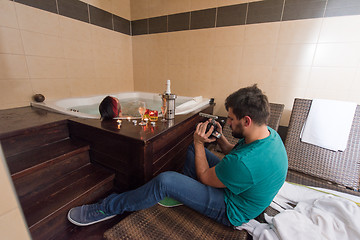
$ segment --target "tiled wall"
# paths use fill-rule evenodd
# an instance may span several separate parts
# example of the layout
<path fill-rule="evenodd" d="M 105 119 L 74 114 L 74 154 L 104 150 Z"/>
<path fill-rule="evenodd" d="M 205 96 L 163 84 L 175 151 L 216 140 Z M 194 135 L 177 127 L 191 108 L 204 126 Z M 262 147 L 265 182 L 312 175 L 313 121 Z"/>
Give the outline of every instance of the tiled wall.
<path fill-rule="evenodd" d="M 269 0 L 246 3 L 233 1 L 231 6 L 222 6 L 218 3 L 228 1 L 208 1 L 213 5 L 201 10 L 195 7 L 191 9 L 195 2 L 205 1 L 188 0 L 182 1 L 184 8 L 179 7 L 179 1 L 167 1 L 163 11 L 157 15 L 151 14 L 150 0 L 131 0 L 133 36 L 134 80 L 135 90 L 159 92 L 163 91 L 165 79 L 172 79 L 172 90 L 179 95 L 215 97 L 217 104 L 214 114 L 227 115 L 223 104 L 225 97 L 236 89 L 256 83 L 266 92 L 272 102 L 284 103 L 287 107 L 281 120 L 282 127 L 288 125 L 292 104 L 295 97 L 308 98 L 325 98 L 360 102 L 360 36 L 358 30 L 360 26 L 360 2 L 355 0 Z M 142 9 L 143 17 L 137 10 Z M 136 17 L 132 14 L 136 11 Z M 174 7 L 169 6 L 173 3 Z"/>
<path fill-rule="evenodd" d="M 0 187 L 1 191 L 0 206 L 0 238 L 2 239 L 15 240 L 19 239 L 23 240 L 30 239 L 26 224 L 19 204 L 17 199 L 11 179 L 8 172 L 7 165 L 6 165 L 2 150 L 0 145 Z"/>
<path fill-rule="evenodd" d="M 133 91 L 132 43 L 130 33 L 130 5 L 129 0 L 86 1 L 92 6 L 80 1 L 56 0 L 37 1 L 23 0 L 0 0 L 0 109 L 23 106 L 28 106 L 33 94 L 42 92 L 48 100 L 69 97 L 75 97 L 124 91 Z M 99 9 L 104 6 L 108 11 Z M 122 14 L 125 8 L 124 17 L 118 14 Z"/>

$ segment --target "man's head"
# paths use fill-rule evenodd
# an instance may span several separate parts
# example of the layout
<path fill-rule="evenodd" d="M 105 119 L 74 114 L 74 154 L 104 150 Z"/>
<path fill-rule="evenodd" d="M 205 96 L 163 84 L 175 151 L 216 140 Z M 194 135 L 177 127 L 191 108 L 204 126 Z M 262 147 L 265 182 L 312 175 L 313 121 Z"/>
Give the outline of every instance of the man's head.
<path fill-rule="evenodd" d="M 244 127 L 251 122 L 251 123 L 259 126 L 267 124 L 270 113 L 270 109 L 269 104 L 267 97 L 263 93 L 256 84 L 247 88 L 242 88 L 228 96 L 225 102 L 225 106 L 228 113 L 228 122 L 230 125 L 233 132 L 234 137 L 241 138 L 243 137 Z"/>
<path fill-rule="evenodd" d="M 119 116 L 121 112 L 121 106 L 117 98 L 109 96 L 106 96 L 102 101 L 99 106 L 99 111 L 102 119 L 105 120 L 112 119 Z"/>

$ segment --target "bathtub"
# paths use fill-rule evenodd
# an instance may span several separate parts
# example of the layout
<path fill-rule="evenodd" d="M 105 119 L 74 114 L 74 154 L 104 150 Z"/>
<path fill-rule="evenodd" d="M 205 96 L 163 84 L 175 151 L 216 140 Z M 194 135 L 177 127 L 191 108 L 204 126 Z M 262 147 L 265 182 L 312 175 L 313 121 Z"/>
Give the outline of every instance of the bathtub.
<path fill-rule="evenodd" d="M 124 93 L 101 95 L 79 98 L 70 98 L 53 101 L 45 101 L 41 103 L 35 102 L 31 102 L 31 106 L 51 111 L 82 118 L 99 119 L 100 117 L 98 107 L 103 98 L 109 95 L 118 98 L 122 106 L 123 118 L 131 117 L 132 118 L 137 118 L 140 116 L 137 112 L 133 114 L 130 114 L 136 110 L 126 109 L 126 104 L 130 102 L 145 101 L 147 109 L 156 110 L 161 114 L 161 97 L 159 94 L 142 92 L 124 92 Z M 175 101 L 175 115 L 183 115 L 197 110 L 209 104 L 209 99 L 201 96 L 195 97 L 178 96 Z"/>

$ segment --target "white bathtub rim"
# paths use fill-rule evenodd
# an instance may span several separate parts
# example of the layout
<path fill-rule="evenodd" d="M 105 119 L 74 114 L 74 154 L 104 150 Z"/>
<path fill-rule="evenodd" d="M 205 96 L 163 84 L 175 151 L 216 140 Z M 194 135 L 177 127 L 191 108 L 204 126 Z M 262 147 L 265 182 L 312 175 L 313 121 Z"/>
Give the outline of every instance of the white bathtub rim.
<path fill-rule="evenodd" d="M 71 98 L 47 101 L 41 103 L 35 102 L 31 102 L 30 105 L 34 107 L 68 115 L 77 117 L 81 118 L 100 119 L 100 114 L 96 115 L 89 114 L 78 112 L 74 112 L 67 109 L 76 106 L 86 105 L 90 105 L 101 102 L 101 100 L 107 96 L 111 96 L 116 97 L 121 101 L 121 99 L 133 97 L 138 97 L 149 99 L 157 99 L 161 97 L 161 94 L 152 93 L 146 92 L 122 92 L 120 93 L 108 94 L 102 95 L 98 95 L 85 97 Z M 175 115 L 182 115 L 187 114 L 205 106 L 208 104 L 210 99 L 200 96 L 194 97 L 178 96 L 178 98 L 190 100 L 178 106 L 175 110 Z"/>

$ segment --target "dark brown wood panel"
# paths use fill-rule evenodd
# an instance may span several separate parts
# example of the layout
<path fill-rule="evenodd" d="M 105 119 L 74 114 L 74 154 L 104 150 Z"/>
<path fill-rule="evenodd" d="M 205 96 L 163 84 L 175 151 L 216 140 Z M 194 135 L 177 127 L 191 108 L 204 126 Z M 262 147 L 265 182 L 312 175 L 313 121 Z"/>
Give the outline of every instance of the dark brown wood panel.
<path fill-rule="evenodd" d="M 72 239 L 72 237 L 67 238 L 63 237 L 66 236 L 70 233 L 70 229 L 74 229 L 74 225 L 70 223 L 67 219 L 67 214 L 70 209 L 85 204 L 93 203 L 104 197 L 108 196 L 112 191 L 113 185 L 113 181 L 110 177 L 104 181 L 99 183 L 81 196 L 73 199 L 69 203 L 47 217 L 46 226 L 41 222 L 30 227 L 30 231 L 31 235 L 34 240 L 39 239 L 56 239 L 60 240 L 65 239 Z M 91 234 L 84 239 L 92 239 Z M 97 225 L 96 223 L 92 229 Z"/>
<path fill-rule="evenodd" d="M 98 168 L 90 174 L 84 176 L 80 179 L 73 183 L 68 182 L 67 186 L 61 189 L 57 189 L 49 188 L 41 192 L 41 196 L 42 197 L 38 196 L 38 200 L 27 206 L 24 206 L 23 210 L 25 215 L 26 220 L 30 229 L 35 225 L 39 224 L 43 219 L 48 218 L 50 215 L 54 214 L 65 206 L 75 198 L 82 195 L 90 192 L 104 181 L 108 181 L 114 177 L 107 171 L 101 168 Z"/>
<path fill-rule="evenodd" d="M 57 122 L 57 126 L 53 124 L 47 127 L 39 127 L 28 129 L 22 130 L 21 134 L 1 139 L 1 143 L 4 151 L 5 159 L 19 153 L 29 151 L 38 147 L 51 143 L 65 139 L 69 137 L 68 129 L 66 121 Z"/>
<path fill-rule="evenodd" d="M 7 158 L 7 163 L 11 174 L 14 180 L 15 179 L 25 175 L 29 174 L 42 168 L 46 168 L 61 161 L 66 158 L 89 150 L 89 147 L 86 143 L 77 141 L 73 141 L 69 139 L 66 139 L 61 141 L 46 145 L 27 152 L 20 153 Z"/>

